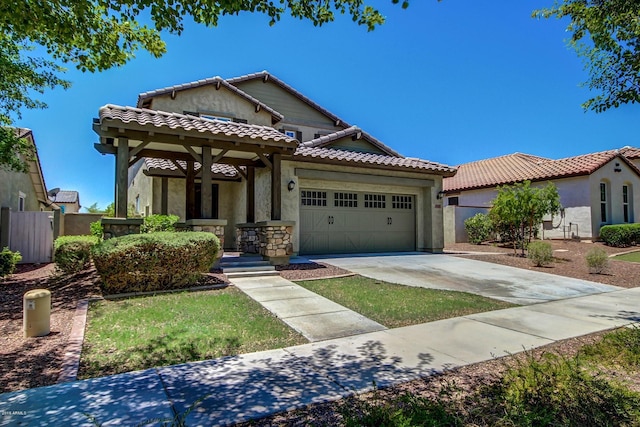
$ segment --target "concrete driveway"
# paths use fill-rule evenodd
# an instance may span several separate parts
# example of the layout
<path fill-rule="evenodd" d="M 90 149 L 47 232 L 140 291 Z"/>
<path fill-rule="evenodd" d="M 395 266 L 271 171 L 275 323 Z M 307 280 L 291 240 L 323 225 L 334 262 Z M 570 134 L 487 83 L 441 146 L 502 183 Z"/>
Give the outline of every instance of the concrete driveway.
<path fill-rule="evenodd" d="M 418 253 L 368 254 L 343 256 L 334 255 L 311 257 L 312 260 L 334 265 L 364 276 L 393 283 L 429 288 L 462 291 L 523 305 L 614 291 L 622 288 L 550 274 L 446 255 Z"/>

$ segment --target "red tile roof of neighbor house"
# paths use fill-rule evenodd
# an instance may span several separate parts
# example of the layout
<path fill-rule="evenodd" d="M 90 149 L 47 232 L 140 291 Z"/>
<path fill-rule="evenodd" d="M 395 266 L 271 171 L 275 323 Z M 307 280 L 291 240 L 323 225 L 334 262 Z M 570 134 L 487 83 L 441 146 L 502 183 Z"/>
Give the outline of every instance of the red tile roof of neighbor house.
<path fill-rule="evenodd" d="M 458 166 L 458 171 L 456 175 L 445 179 L 443 183 L 444 191 L 450 192 L 491 187 L 525 181 L 525 180 L 538 181 L 575 176 L 589 175 L 613 159 L 618 157 L 640 175 L 640 170 L 629 160 L 640 158 L 640 149 L 628 147 L 617 150 L 610 150 L 554 160 L 526 154 L 518 153 L 472 162 Z"/>
<path fill-rule="evenodd" d="M 355 152 L 328 148 L 309 147 L 300 145 L 294 154 L 294 159 L 298 159 L 302 160 L 310 158 L 318 160 L 330 160 L 348 163 L 364 164 L 372 166 L 386 166 L 396 168 L 419 170 L 427 170 L 437 172 L 442 175 L 449 176 L 455 173 L 455 168 L 442 164 L 416 158 L 398 157 L 368 153 Z"/>
<path fill-rule="evenodd" d="M 262 140 L 283 141 L 289 143 L 298 142 L 295 138 L 289 137 L 271 127 L 208 119 L 199 117 L 175 113 L 108 104 L 99 109 L 99 120 L 100 124 L 110 120 L 125 123 L 130 123 L 134 122 L 142 126 L 150 124 L 158 128 L 165 127 L 190 131 L 195 130 L 201 133 L 209 133 L 216 135 L 236 136 L 241 138 L 246 137 L 251 139 Z"/>
<path fill-rule="evenodd" d="M 258 106 L 268 112 L 278 121 L 282 120 L 284 117 L 283 115 L 261 101 L 232 85 L 225 80 L 218 76 L 187 83 L 171 86 L 150 91 L 139 94 L 137 105 L 138 108 L 142 107 L 142 102 L 147 99 L 152 98 L 156 96 L 163 95 L 194 88 L 210 85 L 218 87 L 218 85 L 224 87 L 250 102 L 256 106 Z"/>

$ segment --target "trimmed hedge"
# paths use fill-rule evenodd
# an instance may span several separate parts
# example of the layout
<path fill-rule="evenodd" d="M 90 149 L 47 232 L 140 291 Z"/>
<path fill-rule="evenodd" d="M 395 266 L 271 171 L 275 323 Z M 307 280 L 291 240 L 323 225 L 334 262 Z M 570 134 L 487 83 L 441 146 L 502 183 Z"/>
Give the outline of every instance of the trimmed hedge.
<path fill-rule="evenodd" d="M 220 245 L 218 238 L 211 233 L 201 232 L 158 232 L 154 233 L 129 235 L 106 240 L 97 245 L 92 252 L 95 266 L 102 279 L 104 293 L 109 294 L 132 292 L 139 292 L 185 288 L 193 285 L 203 273 L 208 272 L 215 261 Z"/>
<path fill-rule="evenodd" d="M 143 223 L 140 228 L 140 233 L 148 233 L 166 231 L 175 231 L 175 224 L 178 222 L 179 218 L 177 215 L 170 215 L 152 214 L 154 215 L 144 216 Z"/>
<path fill-rule="evenodd" d="M 22 260 L 21 254 L 18 252 L 11 252 L 7 246 L 0 251 L 0 278 L 3 278 L 8 275 L 12 274 L 15 270 L 16 264 Z"/>
<path fill-rule="evenodd" d="M 80 236 L 61 236 L 56 239 L 54 245 L 54 261 L 58 269 L 65 273 L 75 273 L 83 270 L 88 267 L 91 260 L 91 250 L 100 240 L 94 236 L 86 235 Z"/>
<path fill-rule="evenodd" d="M 626 247 L 635 245 L 640 243 L 640 224 L 635 223 L 633 224 L 605 225 L 600 230 L 600 239 L 609 246 L 618 247 Z"/>

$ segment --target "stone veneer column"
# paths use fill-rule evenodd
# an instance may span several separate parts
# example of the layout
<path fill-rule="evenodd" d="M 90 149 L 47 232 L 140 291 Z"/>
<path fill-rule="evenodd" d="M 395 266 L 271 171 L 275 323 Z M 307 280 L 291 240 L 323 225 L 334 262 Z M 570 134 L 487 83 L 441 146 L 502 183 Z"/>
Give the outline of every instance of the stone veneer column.
<path fill-rule="evenodd" d="M 193 231 L 209 232 L 215 234 L 218 238 L 220 242 L 220 249 L 217 255 L 217 258 L 221 258 L 224 253 L 224 235 L 225 227 L 227 224 L 227 220 L 221 219 L 191 219 L 186 221 L 186 229 Z"/>
<path fill-rule="evenodd" d="M 274 265 L 285 265 L 289 263 L 289 259 L 293 252 L 292 236 L 295 223 L 294 221 L 266 221 L 255 223 L 258 229 L 259 245 L 259 252 L 262 257 Z"/>
<path fill-rule="evenodd" d="M 259 254 L 260 252 L 259 227 L 254 223 L 236 224 L 236 246 L 238 251 L 245 254 Z"/>
<path fill-rule="evenodd" d="M 106 239 L 132 234 L 139 234 L 143 219 L 139 218 L 131 218 L 127 219 L 123 218 L 102 218 L 101 222 L 103 229 L 103 238 Z"/>

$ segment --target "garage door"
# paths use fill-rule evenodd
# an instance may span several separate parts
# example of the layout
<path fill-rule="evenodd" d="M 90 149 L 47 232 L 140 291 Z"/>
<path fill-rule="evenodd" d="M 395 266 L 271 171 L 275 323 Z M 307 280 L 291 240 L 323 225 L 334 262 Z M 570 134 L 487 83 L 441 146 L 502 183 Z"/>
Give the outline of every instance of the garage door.
<path fill-rule="evenodd" d="M 346 192 L 326 190 L 301 189 L 300 202 L 300 254 L 373 252 L 414 251 L 416 247 L 415 242 L 415 201 L 412 195 L 359 192 Z"/>

